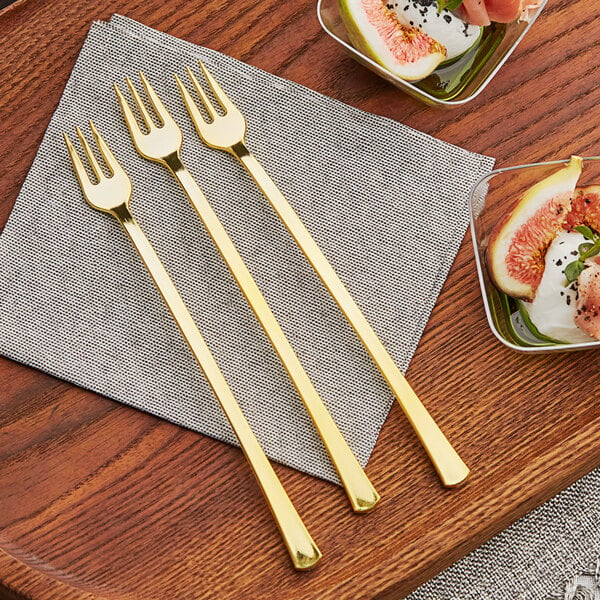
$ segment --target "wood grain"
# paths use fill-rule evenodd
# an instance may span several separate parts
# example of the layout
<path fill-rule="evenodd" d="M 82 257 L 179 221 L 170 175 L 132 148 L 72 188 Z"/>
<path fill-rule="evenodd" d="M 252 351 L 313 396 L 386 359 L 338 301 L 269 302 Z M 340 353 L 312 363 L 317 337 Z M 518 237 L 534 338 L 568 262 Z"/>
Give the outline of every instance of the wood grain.
<path fill-rule="evenodd" d="M 342 489 L 276 464 L 277 471 L 325 556 L 313 572 L 294 573 L 264 502 L 240 451 L 118 404 L 2 358 L 0 364 L 0 597 L 11 599 L 240 599 L 299 600 L 356 599 L 396 600 L 600 464 L 600 355 L 596 352 L 534 357 L 514 353 L 500 345 L 487 329 L 467 235 L 408 372 L 408 379 L 474 472 L 467 486 L 451 491 L 443 489 L 398 406 L 393 406 L 367 470 L 384 499 L 371 515 L 350 514 Z M 391 117 L 442 139 L 496 157 L 499 166 L 598 153 L 600 5 L 592 0 L 550 0 L 547 9 L 488 89 L 469 105 L 448 112 L 425 107 L 354 63 L 320 30 L 313 1 L 240 0 L 234 4 L 217 1 L 110 0 L 106 1 L 20 0 L 0 12 L 0 179 L 0 227 L 6 221 L 92 21 L 120 13 L 174 35 L 210 47 L 365 110 Z M 256 536 L 263 549 L 260 560 L 249 541 Z"/>

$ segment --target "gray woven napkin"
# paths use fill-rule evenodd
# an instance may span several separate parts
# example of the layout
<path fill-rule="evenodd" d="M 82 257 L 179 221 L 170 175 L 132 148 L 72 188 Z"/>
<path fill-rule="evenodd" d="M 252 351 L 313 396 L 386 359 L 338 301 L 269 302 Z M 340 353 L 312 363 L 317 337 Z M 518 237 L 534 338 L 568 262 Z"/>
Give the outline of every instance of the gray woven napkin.
<path fill-rule="evenodd" d="M 165 169 L 136 155 L 111 88 L 143 70 L 184 132 L 184 160 L 225 225 L 328 408 L 362 464 L 366 464 L 393 399 L 369 357 L 280 222 L 242 167 L 228 154 L 208 148 L 198 139 L 172 79 L 201 58 L 248 118 L 248 144 L 289 199 L 401 368 L 406 370 L 466 229 L 466 204 L 470 185 L 493 166 L 493 160 L 432 138 L 389 119 L 368 114 L 215 52 L 171 37 L 116 15 L 109 23 L 94 23 L 0 240 L 0 353 L 13 359 L 191 429 L 231 443 L 236 441 L 204 378 L 126 236 L 112 217 L 95 211 L 84 202 L 73 173 L 61 135 L 92 118 L 133 180 L 132 208 L 172 276 L 267 454 L 273 459 L 328 480 L 338 481 L 327 455 L 287 375 L 188 202 Z"/>
<path fill-rule="evenodd" d="M 553 498 L 524 517 L 408 596 L 405 600 L 600 600 L 600 469 L 596 469 Z"/>

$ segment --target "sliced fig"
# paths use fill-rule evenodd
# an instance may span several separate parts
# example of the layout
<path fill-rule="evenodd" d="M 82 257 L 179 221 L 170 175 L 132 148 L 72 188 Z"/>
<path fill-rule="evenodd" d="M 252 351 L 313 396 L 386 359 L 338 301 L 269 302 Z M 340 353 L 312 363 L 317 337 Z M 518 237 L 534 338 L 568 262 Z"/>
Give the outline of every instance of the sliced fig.
<path fill-rule="evenodd" d="M 340 14 L 351 42 L 358 50 L 363 52 L 399 78 L 407 80 L 419 80 L 430 74 L 447 56 L 446 49 L 438 42 L 417 28 L 405 26 L 399 21 L 395 13 L 386 6 L 382 0 L 339 0 Z"/>
<path fill-rule="evenodd" d="M 573 198 L 571 211 L 568 215 L 564 228 L 571 229 L 578 225 L 586 225 L 600 234 L 600 185 L 576 188 L 574 198 Z"/>
<path fill-rule="evenodd" d="M 586 260 L 586 267 L 579 276 L 578 281 L 578 297 L 575 305 L 576 311 L 574 319 L 577 326 L 588 334 L 600 340 L 600 258 L 596 258 Z"/>
<path fill-rule="evenodd" d="M 541 280 L 544 269 L 545 253 L 550 243 L 566 221 L 574 192 L 582 167 L 582 159 L 574 155 L 566 166 L 534 185 L 524 193 L 513 210 L 498 222 L 492 232 L 488 247 L 487 256 L 490 275 L 499 289 L 508 295 L 519 299 L 532 300 Z"/>

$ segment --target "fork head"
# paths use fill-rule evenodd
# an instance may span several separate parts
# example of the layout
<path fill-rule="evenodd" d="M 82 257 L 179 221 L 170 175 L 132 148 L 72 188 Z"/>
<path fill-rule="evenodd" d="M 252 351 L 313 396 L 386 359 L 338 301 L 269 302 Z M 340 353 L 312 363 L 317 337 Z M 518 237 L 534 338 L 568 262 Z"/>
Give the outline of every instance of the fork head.
<path fill-rule="evenodd" d="M 104 172 L 91 147 L 80 128 L 75 128 L 91 170 L 97 180 L 93 182 L 86 170 L 82 159 L 67 134 L 63 134 L 74 169 L 85 199 L 93 208 L 106 212 L 113 212 L 122 206 L 127 206 L 131 196 L 132 186 L 129 178 L 92 122 L 89 124 L 100 155 L 108 171 L 108 175 Z"/>
<path fill-rule="evenodd" d="M 186 69 L 195 90 L 209 116 L 209 120 L 205 119 L 199 108 L 188 89 L 176 74 L 175 78 L 187 109 L 199 135 L 208 146 L 219 149 L 230 151 L 236 144 L 244 143 L 246 128 L 246 122 L 243 115 L 222 89 L 203 63 L 199 61 L 200 68 L 209 87 L 222 110 L 222 115 L 217 109 L 200 83 L 190 68 Z"/>
<path fill-rule="evenodd" d="M 116 83 L 114 87 L 124 118 L 137 151 L 146 158 L 161 163 L 165 163 L 165 158 L 180 151 L 182 143 L 182 132 L 142 72 L 138 73 L 149 104 L 158 122 L 158 126 L 130 78 L 126 79 L 131 95 L 138 110 L 146 130 L 142 130 L 131 107 Z"/>

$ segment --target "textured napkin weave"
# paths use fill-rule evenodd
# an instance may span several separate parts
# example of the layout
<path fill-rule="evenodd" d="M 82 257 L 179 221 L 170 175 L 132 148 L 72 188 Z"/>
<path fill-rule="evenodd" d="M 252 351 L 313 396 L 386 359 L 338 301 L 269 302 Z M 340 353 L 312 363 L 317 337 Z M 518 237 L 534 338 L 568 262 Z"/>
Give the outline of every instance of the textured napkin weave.
<path fill-rule="evenodd" d="M 143 70 L 184 132 L 183 159 L 222 220 L 328 408 L 362 464 L 366 463 L 394 398 L 348 324 L 246 172 L 230 155 L 204 146 L 194 130 L 172 78 L 176 72 L 186 80 L 185 65 L 195 67 L 201 58 L 249 120 L 248 144 L 288 198 L 399 365 L 405 371 L 464 234 L 467 221 L 466 203 L 470 186 L 493 166 L 493 160 L 447 144 L 386 118 L 365 113 L 223 55 L 162 34 L 117 15 L 108 23 L 94 23 L 0 240 L 0 351 L 6 356 L 181 425 L 231 443 L 236 441 L 211 391 L 135 251 L 115 219 L 90 208 L 82 198 L 61 135 L 92 118 L 134 182 L 131 207 L 172 276 L 263 447 L 271 458 L 322 478 L 338 481 L 327 455 L 285 371 L 194 212 L 166 169 L 137 156 L 111 88 Z"/>
<path fill-rule="evenodd" d="M 600 469 L 597 469 L 518 521 L 510 527 L 430 581 L 405 599 L 410 600 L 597 600 L 600 596 L 597 578 L 588 576 L 595 573 L 600 556 Z"/>

